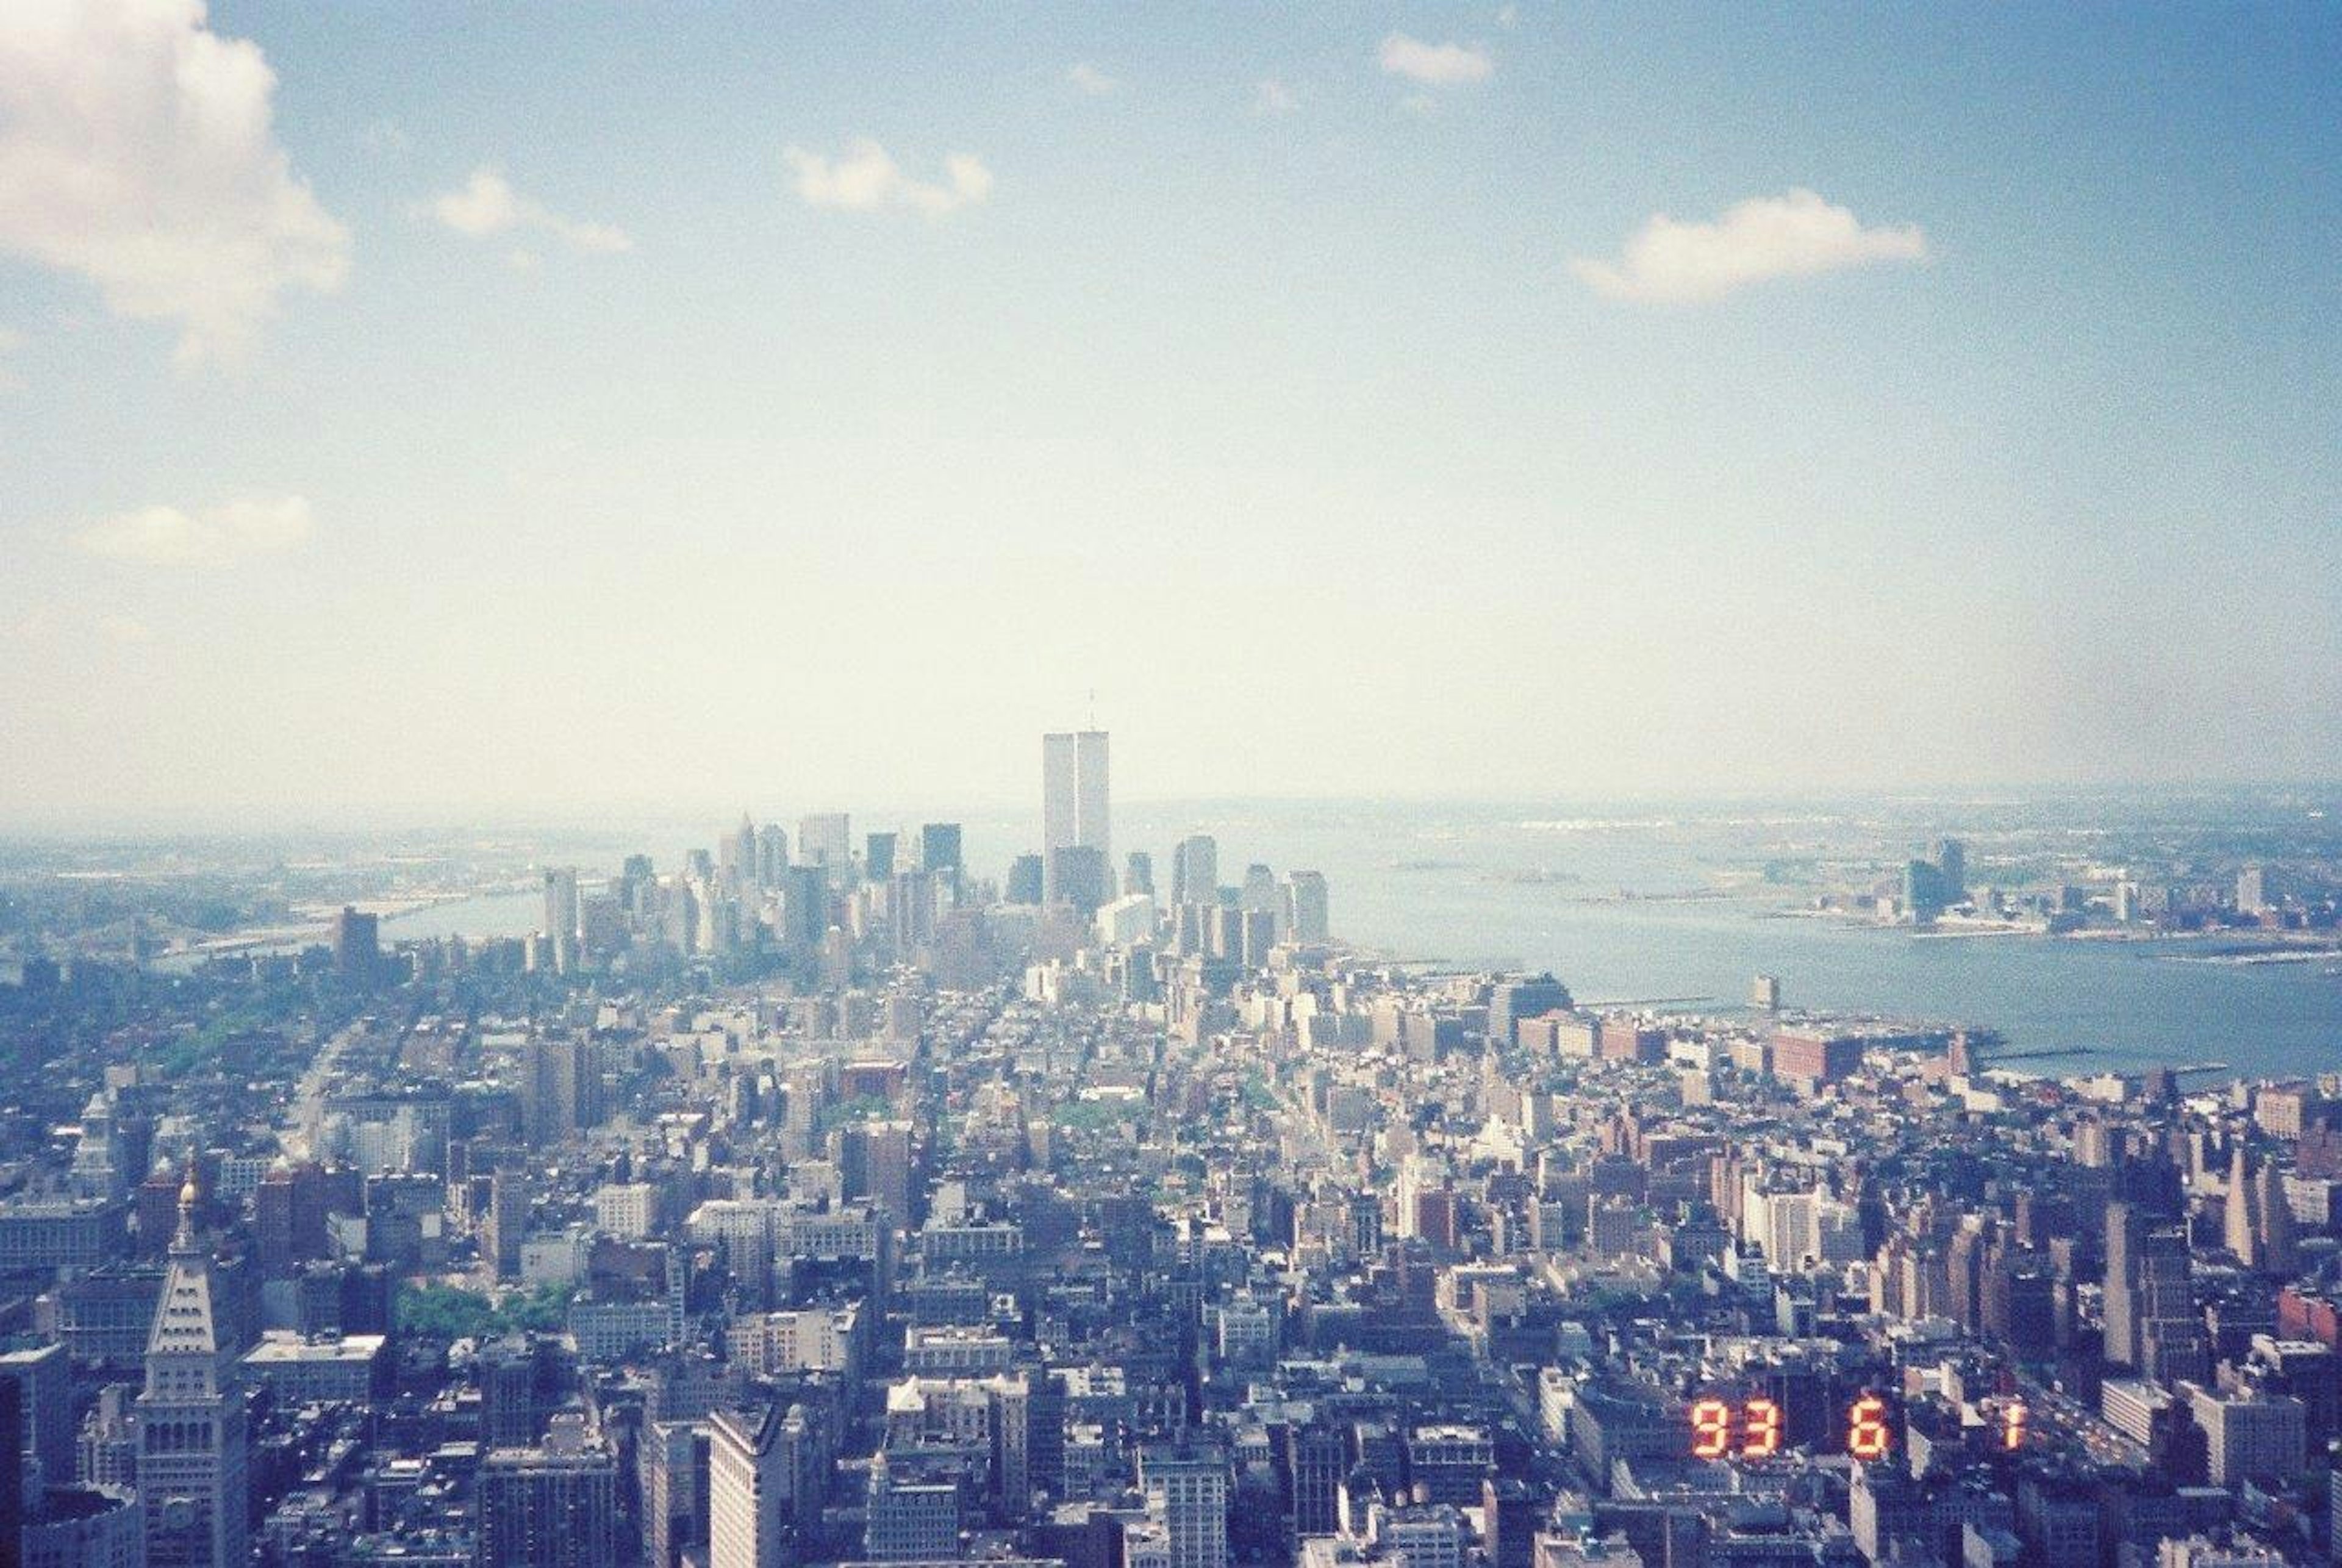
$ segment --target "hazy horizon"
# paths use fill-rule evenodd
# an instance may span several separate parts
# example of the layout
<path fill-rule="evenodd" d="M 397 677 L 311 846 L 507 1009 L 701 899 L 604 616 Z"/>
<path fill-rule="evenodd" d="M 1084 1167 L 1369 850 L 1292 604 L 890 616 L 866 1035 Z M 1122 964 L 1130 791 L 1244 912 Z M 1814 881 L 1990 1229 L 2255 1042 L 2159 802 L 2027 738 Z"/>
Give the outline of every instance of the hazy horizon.
<path fill-rule="evenodd" d="M 51 0 L 0 10 L 0 824 L 607 814 L 627 802 L 1037 799 L 1039 733 L 1094 718 L 1115 735 L 1117 798 L 1612 799 L 1726 794 L 2187 785 L 2318 775 L 2342 753 L 2342 444 L 2334 236 L 2342 227 L 2342 10 L 1514 8 L 865 11 L 497 9 Z"/>
<path fill-rule="evenodd" d="M 525 836 L 652 833 L 711 840 L 744 814 L 795 831 L 801 818 L 833 811 L 851 815 L 857 842 L 865 831 L 911 830 L 924 822 L 963 820 L 991 824 L 1041 816 L 1037 771 L 1029 797 L 802 797 L 785 791 L 752 792 L 731 801 L 608 801 L 547 809 L 368 804 L 265 816 L 215 810 L 169 814 L 109 811 L 104 815 L 0 818 L 0 844 L 265 840 L 282 837 L 359 840 L 472 832 Z M 2342 807 L 2342 778 L 2301 780 L 1953 784 L 1933 786 L 1800 788 L 1745 792 L 1673 792 L 1660 789 L 1605 794 L 1226 793 L 1132 795 L 1115 784 L 1115 813 L 1142 819 L 1180 811 L 1202 814 L 1250 807 L 1350 806 L 1393 813 L 1565 814 L 1615 822 L 1619 814 L 1675 813 L 1690 821 L 1714 821 L 1741 811 L 1844 814 L 1942 808 L 1990 813 L 2104 805 L 2126 814 L 2154 808 L 2294 804 L 2319 818 Z"/>

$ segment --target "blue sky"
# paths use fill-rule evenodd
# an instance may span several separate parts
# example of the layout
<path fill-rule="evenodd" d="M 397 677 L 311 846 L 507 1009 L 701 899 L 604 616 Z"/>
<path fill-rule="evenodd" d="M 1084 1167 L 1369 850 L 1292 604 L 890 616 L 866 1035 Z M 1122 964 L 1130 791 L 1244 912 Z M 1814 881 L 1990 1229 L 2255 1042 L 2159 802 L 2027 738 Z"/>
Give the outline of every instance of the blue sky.
<path fill-rule="evenodd" d="M 1032 788 L 1033 734 L 1098 705 L 1126 793 L 1583 794 L 2048 781 L 2328 776 L 2342 734 L 2335 409 L 2342 404 L 2342 12 L 2311 6 L 1617 8 L 335 6 L 39 0 L 0 25 L 0 819 L 656 804 L 1013 800 Z"/>

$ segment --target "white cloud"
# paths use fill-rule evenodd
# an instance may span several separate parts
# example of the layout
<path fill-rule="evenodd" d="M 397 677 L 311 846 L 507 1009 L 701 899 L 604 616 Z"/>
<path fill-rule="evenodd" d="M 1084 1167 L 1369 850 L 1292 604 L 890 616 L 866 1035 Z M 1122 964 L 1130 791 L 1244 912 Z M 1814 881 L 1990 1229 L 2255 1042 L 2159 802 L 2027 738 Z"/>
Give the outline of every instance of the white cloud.
<path fill-rule="evenodd" d="M 449 229 L 476 239 L 528 229 L 550 235 L 582 251 L 608 254 L 631 250 L 632 236 L 615 225 L 570 219 L 517 193 L 500 172 L 484 165 L 475 170 L 463 187 L 435 198 L 423 211 Z"/>
<path fill-rule="evenodd" d="M 76 531 L 73 540 L 83 551 L 107 560 L 139 565 L 168 566 L 219 564 L 242 556 L 288 552 L 305 542 L 313 529 L 310 504 L 300 496 L 238 498 L 196 513 L 161 504 L 98 520 Z"/>
<path fill-rule="evenodd" d="M 1798 188 L 1781 196 L 1752 198 L 1736 204 L 1713 223 L 1685 223 L 1656 214 L 1626 245 L 1617 261 L 1580 258 L 1572 265 L 1576 275 L 1597 292 L 1613 298 L 1659 304 L 1709 301 L 1767 278 L 1811 275 L 1878 262 L 1925 261 L 1929 257 L 1925 235 L 1918 225 L 1865 227 L 1849 209 L 1832 205 L 1812 190 Z"/>
<path fill-rule="evenodd" d="M 1066 81 L 1083 95 L 1100 97 L 1114 93 L 1121 85 L 1120 81 L 1089 62 L 1076 62 L 1066 72 Z"/>
<path fill-rule="evenodd" d="M 1266 115 L 1281 115 L 1292 113 L 1299 106 L 1297 97 L 1290 87 L 1277 78 L 1267 78 L 1258 82 L 1256 96 L 1256 111 Z"/>
<path fill-rule="evenodd" d="M 866 211 L 904 205 L 935 216 L 985 201 L 991 192 L 995 176 L 973 154 L 955 153 L 945 157 L 943 183 L 920 182 L 907 175 L 881 145 L 868 138 L 852 141 L 845 152 L 834 158 L 791 145 L 784 152 L 796 194 L 810 206 Z"/>
<path fill-rule="evenodd" d="M 271 128 L 275 75 L 256 45 L 209 32 L 202 0 L 15 0 L 0 7 L 0 249 L 91 281 L 115 315 L 178 325 L 177 362 L 187 367 L 236 358 L 288 290 L 335 291 L 346 278 L 350 249 L 347 233 L 295 175 Z"/>
<path fill-rule="evenodd" d="M 1500 7 L 1496 14 L 1496 19 L 1499 26 L 1510 29 L 1517 25 L 1519 18 L 1519 11 L 1516 5 L 1507 4 Z"/>
<path fill-rule="evenodd" d="M 1484 81 L 1493 73 L 1493 60 L 1483 47 L 1453 43 L 1429 44 L 1396 31 L 1382 40 L 1377 55 L 1384 72 L 1433 86 L 1446 87 Z"/>
<path fill-rule="evenodd" d="M 117 614 L 100 614 L 94 622 L 95 630 L 108 640 L 121 644 L 135 644 L 151 641 L 155 634 L 147 624 L 135 617 Z"/>

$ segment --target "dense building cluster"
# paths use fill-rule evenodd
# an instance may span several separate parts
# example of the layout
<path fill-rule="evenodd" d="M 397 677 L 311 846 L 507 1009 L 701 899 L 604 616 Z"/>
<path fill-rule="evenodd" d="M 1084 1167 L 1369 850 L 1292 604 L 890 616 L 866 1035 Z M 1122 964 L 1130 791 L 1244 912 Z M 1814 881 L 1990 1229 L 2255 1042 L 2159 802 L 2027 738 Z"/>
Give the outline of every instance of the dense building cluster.
<path fill-rule="evenodd" d="M 235 959 L 72 1037 L 39 1101 L 80 1105 L 71 1123 L 11 1119 L 0 1215 L 0 1442 L 23 1458 L 0 1504 L 27 1564 L 293 1568 L 770 1568 L 850 1563 L 1197 1568 L 1274 1563 L 1406 1568 L 2245 1568 L 2327 1553 L 2331 1444 L 2342 1430 L 2342 1084 L 2189 1084 L 2180 1071 L 2058 1082 L 1995 1068 L 1987 1033 L 1786 1013 L 1762 976 L 1747 1007 L 1696 1014 L 1582 1004 L 1556 975 L 1430 972 L 1361 956 L 1334 940 L 1324 878 L 1256 865 L 1225 880 L 1212 837 L 1178 843 L 1160 889 L 1148 854 L 1111 861 L 1102 734 L 1045 743 L 1045 844 L 998 885 L 973 875 L 951 824 L 853 843 L 845 816 L 739 830 L 677 871 L 545 872 L 545 929 L 525 942 L 383 944 L 355 910 L 321 952 Z M 15 1017 L 55 1018 L 103 1003 L 35 974 L 7 994 Z M 258 995 L 284 1004 L 265 1024 L 210 1030 Z M 159 1046 L 208 1044 L 165 1072 Z"/>

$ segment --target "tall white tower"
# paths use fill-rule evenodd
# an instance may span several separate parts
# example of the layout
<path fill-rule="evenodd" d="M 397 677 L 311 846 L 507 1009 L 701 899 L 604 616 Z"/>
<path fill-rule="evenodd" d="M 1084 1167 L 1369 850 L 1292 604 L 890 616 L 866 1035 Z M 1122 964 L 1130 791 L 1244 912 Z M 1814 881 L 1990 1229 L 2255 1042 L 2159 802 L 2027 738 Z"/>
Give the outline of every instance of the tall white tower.
<path fill-rule="evenodd" d="M 224 1341 L 217 1320 L 216 1281 L 212 1255 L 196 1239 L 194 1217 L 197 1193 L 192 1174 L 180 1193 L 178 1223 L 147 1346 L 145 1387 L 136 1403 L 139 1445 L 137 1481 L 145 1517 L 145 1568 L 245 1568 L 248 1558 L 248 1436 L 235 1348 Z"/>
<path fill-rule="evenodd" d="M 1056 864 L 1058 851 L 1070 846 L 1096 850 L 1100 864 L 1111 866 L 1108 733 L 1097 730 L 1045 734 L 1044 738 L 1044 857 L 1046 896 L 1053 903 L 1062 896 Z"/>
<path fill-rule="evenodd" d="M 783 1439 L 784 1418 L 777 1403 L 752 1411 L 717 1410 L 708 1418 L 709 1540 L 707 1557 L 709 1568 L 783 1568 L 792 1558 L 786 1523 L 794 1507 L 791 1447 Z"/>

